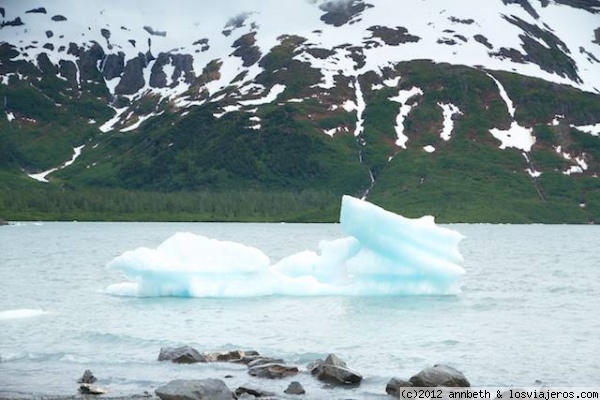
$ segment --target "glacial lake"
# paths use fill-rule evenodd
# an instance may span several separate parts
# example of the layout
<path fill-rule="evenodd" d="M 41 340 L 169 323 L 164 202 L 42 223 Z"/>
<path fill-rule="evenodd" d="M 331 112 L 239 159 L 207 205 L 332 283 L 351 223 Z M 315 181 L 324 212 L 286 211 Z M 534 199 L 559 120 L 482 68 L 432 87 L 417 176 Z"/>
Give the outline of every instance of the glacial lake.
<path fill-rule="evenodd" d="M 188 232 L 258 247 L 274 261 L 303 250 L 316 250 L 320 240 L 343 237 L 338 224 L 140 223 L 22 222 L 0 229 L 0 396 L 17 394 L 76 395 L 78 378 L 89 368 L 99 380 L 97 385 L 108 388 L 112 396 L 153 392 L 155 388 L 173 379 L 221 378 L 232 390 L 244 384 L 280 393 L 294 380 L 301 382 L 307 392 L 305 399 L 339 398 L 386 399 L 385 386 L 391 377 L 407 379 L 424 368 L 441 362 L 461 370 L 474 386 L 600 386 L 598 359 L 600 352 L 600 229 L 595 226 L 548 225 L 443 225 L 466 236 L 460 244 L 465 272 L 459 295 L 437 296 L 348 297 L 344 296 L 269 296 L 246 298 L 142 298 L 110 296 L 102 291 L 108 286 L 125 280 L 118 272 L 105 269 L 106 264 L 127 250 L 156 246 L 177 232 Z M 161 347 L 185 345 L 207 352 L 238 349 L 255 350 L 264 355 L 281 358 L 300 369 L 299 375 L 281 380 L 268 380 L 250 377 L 244 365 L 222 363 L 179 365 L 156 361 Z M 334 353 L 365 378 L 360 386 L 335 392 L 305 371 L 307 363 Z"/>

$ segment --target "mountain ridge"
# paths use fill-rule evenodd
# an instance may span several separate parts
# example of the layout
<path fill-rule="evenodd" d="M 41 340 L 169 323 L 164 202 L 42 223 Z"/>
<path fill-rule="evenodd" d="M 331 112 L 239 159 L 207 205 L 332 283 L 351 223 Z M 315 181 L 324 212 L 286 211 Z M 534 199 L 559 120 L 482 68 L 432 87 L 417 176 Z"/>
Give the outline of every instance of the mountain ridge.
<path fill-rule="evenodd" d="M 358 195 L 416 213 L 439 209 L 445 200 L 423 201 L 421 190 L 437 174 L 436 190 L 444 192 L 458 174 L 482 180 L 465 159 L 474 158 L 503 178 L 483 191 L 489 201 L 500 197 L 502 208 L 517 208 L 513 194 L 526 191 L 527 208 L 569 208 L 569 220 L 596 220 L 598 211 L 598 136 L 600 132 L 600 51 L 597 42 L 599 1 L 500 1 L 476 12 L 467 0 L 447 5 L 431 0 L 406 7 L 408 17 L 396 12 L 405 8 L 393 1 L 297 1 L 286 8 L 274 2 L 224 3 L 200 17 L 151 2 L 133 17 L 115 3 L 94 4 L 85 12 L 66 1 L 45 5 L 29 1 L 3 6 L 0 51 L 5 120 L 0 123 L 3 134 L 0 148 L 7 156 L 3 168 L 15 175 L 24 170 L 31 178 L 76 187 L 118 187 L 136 190 L 302 190 L 314 188 Z M 459 187 L 455 208 L 482 208 L 485 204 L 475 186 Z M 518 184 L 505 185 L 515 173 Z M 566 194 L 557 189 L 571 182 Z M 408 190 L 412 199 L 398 199 Z M 297 18 L 284 18 L 292 12 Z"/>

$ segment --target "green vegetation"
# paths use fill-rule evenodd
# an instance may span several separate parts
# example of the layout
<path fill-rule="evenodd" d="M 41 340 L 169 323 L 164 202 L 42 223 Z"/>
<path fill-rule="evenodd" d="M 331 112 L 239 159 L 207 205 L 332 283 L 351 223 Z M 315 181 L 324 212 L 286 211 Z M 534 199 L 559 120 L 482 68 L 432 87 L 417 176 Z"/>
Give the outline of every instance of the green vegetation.
<path fill-rule="evenodd" d="M 305 190 L 301 191 L 261 191 L 255 190 L 223 191 L 174 192 L 168 193 L 114 189 L 95 189 L 89 188 L 73 190 L 47 186 L 41 187 L 34 188 L 5 190 L 0 188 L 0 214 L 4 220 L 68 220 L 91 221 L 99 220 L 108 221 L 193 221 L 290 222 L 333 222 L 338 220 L 339 210 L 339 198 L 328 191 Z"/>
<path fill-rule="evenodd" d="M 483 70 L 426 61 L 403 62 L 385 71 L 386 78 L 401 77 L 398 88 L 370 89 L 383 80 L 373 72 L 358 77 L 367 106 L 364 112 L 364 146 L 353 135 L 357 115 L 340 107 L 347 99 L 354 100 L 354 83 L 349 77 L 336 76 L 336 87 L 326 91 L 314 86 L 321 81 L 321 73 L 306 63 L 293 59 L 303 44 L 302 37 L 285 37 L 260 61 L 265 70 L 256 81 L 267 88 L 279 82 L 287 87 L 276 102 L 215 117 L 223 105 L 209 102 L 180 115 L 169 102 L 148 96 L 133 101 L 121 96 L 113 104 L 141 116 L 159 110 L 165 112 L 144 122 L 135 131 L 101 133 L 98 127 L 113 116 L 106 88 L 95 74 L 81 88 L 23 61 L 11 61 L 12 50 L 0 45 L 0 72 L 9 75 L 9 85 L 0 85 L 0 97 L 6 100 L 5 110 L 17 119 L 0 118 L 0 218 L 10 220 L 233 221 L 337 221 L 342 194 L 361 196 L 369 186 L 371 171 L 377 180 L 368 197 L 374 203 L 409 217 L 433 214 L 439 222 L 585 223 L 600 220 L 600 139 L 569 127 L 599 122 L 600 104 L 596 95 L 505 72 L 492 73 L 503 84 L 517 109 L 516 120 L 524 126 L 532 127 L 537 140 L 527 158 L 517 149 L 499 150 L 500 142 L 489 133 L 490 128 L 506 129 L 512 120 L 493 80 Z M 406 150 L 397 146 L 395 128 L 399 104 L 388 99 L 415 86 L 424 92 L 411 100 L 413 107 L 403 126 L 408 139 Z M 75 165 L 54 172 L 48 185 L 31 180 L 25 173 L 57 167 L 71 158 L 74 146 L 87 145 Z M 452 137 L 448 142 L 440 138 L 443 122 L 441 103 L 457 105 L 463 114 L 455 115 Z M 201 83 L 217 78 L 219 62 L 208 65 L 194 88 L 197 98 L 208 95 L 200 92 Z M 565 174 L 578 158 L 589 166 L 583 173 Z M 324 129 L 345 128 L 331 137 L 323 133 Z M 530 167 L 543 174 L 534 178 L 527 173 Z M 436 148 L 432 154 L 422 150 L 427 144 Z M 558 115 L 564 115 L 559 124 L 549 124 Z M 261 130 L 251 129 L 256 122 L 259 117 Z M 293 98 L 303 98 L 303 102 L 286 102 Z M 223 93 L 233 93 L 235 88 L 224 88 Z"/>

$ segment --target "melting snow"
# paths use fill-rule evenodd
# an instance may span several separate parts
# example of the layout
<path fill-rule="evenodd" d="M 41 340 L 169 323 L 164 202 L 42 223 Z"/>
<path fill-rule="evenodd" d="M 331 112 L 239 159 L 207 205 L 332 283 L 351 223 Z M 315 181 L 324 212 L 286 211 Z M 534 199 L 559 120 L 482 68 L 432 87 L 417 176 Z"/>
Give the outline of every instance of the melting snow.
<path fill-rule="evenodd" d="M 409 90 L 400 90 L 398 96 L 390 97 L 389 100 L 400 103 L 401 104 L 399 112 L 396 119 L 396 125 L 395 130 L 398 138 L 395 143 L 398 146 L 406 149 L 406 142 L 408 141 L 408 137 L 404 133 L 404 121 L 412 109 L 414 105 L 408 105 L 407 103 L 409 99 L 415 96 L 419 95 L 423 95 L 423 91 L 419 88 L 413 87 Z"/>
<path fill-rule="evenodd" d="M 456 114 L 462 115 L 462 113 L 458 107 L 453 104 L 449 103 L 448 104 L 436 103 L 441 107 L 443 111 L 443 119 L 444 117 L 443 125 L 443 129 L 440 135 L 441 138 L 446 141 L 450 140 L 451 136 L 454 126 L 453 116 Z"/>
<path fill-rule="evenodd" d="M 600 136 L 600 123 L 596 123 L 598 124 L 581 126 L 570 125 L 571 127 L 586 133 L 588 133 L 594 136 Z"/>
<path fill-rule="evenodd" d="M 81 145 L 81 146 L 73 148 L 74 153 L 71 159 L 67 161 L 59 167 L 53 168 L 43 172 L 35 174 L 28 174 L 28 176 L 40 182 L 48 183 L 48 181 L 46 177 L 53 172 L 57 171 L 57 170 L 65 168 L 73 164 L 80 155 L 85 145 Z"/>

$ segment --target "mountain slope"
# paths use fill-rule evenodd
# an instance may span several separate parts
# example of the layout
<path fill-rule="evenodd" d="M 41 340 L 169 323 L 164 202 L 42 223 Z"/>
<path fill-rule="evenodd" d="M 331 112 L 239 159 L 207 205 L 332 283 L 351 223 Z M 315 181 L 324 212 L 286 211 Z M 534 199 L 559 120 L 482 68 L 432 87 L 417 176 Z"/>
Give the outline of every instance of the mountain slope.
<path fill-rule="evenodd" d="M 317 190 L 325 197 L 347 193 L 363 196 L 407 215 L 431 214 L 448 221 L 584 222 L 597 220 L 600 213 L 599 169 L 600 99 L 600 1 L 495 1 L 482 9 L 470 1 L 327 1 L 227 1 L 202 9 L 192 2 L 178 2 L 176 7 L 157 2 L 123 5 L 115 1 L 82 5 L 65 0 L 44 5 L 34 1 L 8 2 L 1 7 L 0 56 L 5 119 L 0 119 L 0 165 L 7 194 L 29 184 L 78 189 L 87 187 L 170 192 L 194 191 L 225 192 L 244 190 L 277 191 Z"/>

